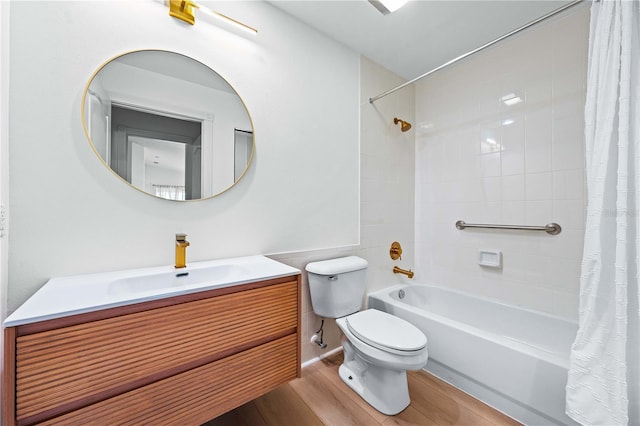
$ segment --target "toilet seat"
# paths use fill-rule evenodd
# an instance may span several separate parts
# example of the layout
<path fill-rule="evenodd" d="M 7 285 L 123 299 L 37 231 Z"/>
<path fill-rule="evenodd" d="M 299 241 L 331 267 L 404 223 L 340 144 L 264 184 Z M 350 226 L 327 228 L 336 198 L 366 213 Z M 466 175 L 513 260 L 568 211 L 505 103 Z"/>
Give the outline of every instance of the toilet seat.
<path fill-rule="evenodd" d="M 418 328 L 406 321 L 400 318 L 384 312 L 373 309 L 370 309 L 347 316 L 345 319 L 349 330 L 355 337 L 372 346 L 385 351 L 402 355 L 410 355 L 425 348 L 427 343 L 426 337 Z"/>

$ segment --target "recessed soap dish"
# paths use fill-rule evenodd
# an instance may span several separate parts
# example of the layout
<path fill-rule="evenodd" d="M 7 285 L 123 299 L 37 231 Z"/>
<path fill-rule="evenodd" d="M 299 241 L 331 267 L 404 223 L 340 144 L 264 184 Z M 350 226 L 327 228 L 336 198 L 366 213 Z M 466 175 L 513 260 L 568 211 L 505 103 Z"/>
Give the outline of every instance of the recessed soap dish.
<path fill-rule="evenodd" d="M 498 250 L 479 250 L 479 259 L 478 263 L 482 266 L 496 268 L 501 268 L 502 264 L 502 252 Z"/>

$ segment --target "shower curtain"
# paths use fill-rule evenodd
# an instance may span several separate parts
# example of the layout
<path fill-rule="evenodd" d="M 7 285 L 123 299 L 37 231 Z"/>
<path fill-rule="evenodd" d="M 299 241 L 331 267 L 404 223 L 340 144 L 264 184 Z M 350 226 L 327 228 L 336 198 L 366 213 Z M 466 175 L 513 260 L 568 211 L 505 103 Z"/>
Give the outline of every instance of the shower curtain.
<path fill-rule="evenodd" d="M 640 111 L 638 107 L 640 95 L 640 0 L 602 0 L 591 5 L 591 24 L 587 92 L 585 112 L 586 168 L 588 203 L 580 289 L 579 329 L 571 351 L 566 397 L 567 415 L 583 425 L 613 425 L 640 424 L 640 395 L 638 391 L 640 339 L 638 324 L 640 316 L 638 282 L 640 208 L 639 203 L 640 174 L 639 139 Z"/>

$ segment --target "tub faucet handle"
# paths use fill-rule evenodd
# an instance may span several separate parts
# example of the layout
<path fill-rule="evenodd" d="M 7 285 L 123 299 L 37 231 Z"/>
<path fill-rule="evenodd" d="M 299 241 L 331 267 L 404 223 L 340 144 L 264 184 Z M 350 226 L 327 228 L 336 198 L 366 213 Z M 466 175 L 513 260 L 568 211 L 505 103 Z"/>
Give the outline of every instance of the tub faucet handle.
<path fill-rule="evenodd" d="M 394 260 L 401 260 L 402 250 L 402 248 L 399 242 L 396 241 L 392 243 L 389 251 L 391 259 Z"/>

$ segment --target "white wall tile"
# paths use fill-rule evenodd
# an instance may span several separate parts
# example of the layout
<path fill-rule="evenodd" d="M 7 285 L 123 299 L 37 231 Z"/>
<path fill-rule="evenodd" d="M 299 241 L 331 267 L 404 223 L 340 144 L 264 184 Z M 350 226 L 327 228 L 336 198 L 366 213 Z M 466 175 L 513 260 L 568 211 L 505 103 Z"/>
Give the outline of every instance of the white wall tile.
<path fill-rule="evenodd" d="M 496 202 L 501 200 L 501 179 L 498 177 L 487 177 L 482 180 L 483 186 L 483 197 L 484 201 L 491 202 Z"/>
<path fill-rule="evenodd" d="M 508 150 L 515 149 L 520 150 L 524 150 L 525 140 L 525 121 L 523 113 L 508 113 L 503 115 L 503 119 L 501 121 L 502 143 L 502 150 Z"/>
<path fill-rule="evenodd" d="M 551 257 L 546 265 L 549 271 L 548 281 L 551 287 L 557 289 L 571 291 L 575 293 L 579 292 L 580 271 L 581 265 L 581 258 L 575 257 L 571 258 Z"/>
<path fill-rule="evenodd" d="M 552 187 L 553 189 L 553 174 L 549 172 L 550 173 L 529 173 L 526 175 L 525 188 L 525 198 L 527 201 L 542 200 L 547 200 L 552 198 L 553 194 Z"/>
<path fill-rule="evenodd" d="M 526 112 L 525 116 L 526 126 L 525 136 L 526 138 L 526 153 L 527 157 L 526 170 L 529 173 L 543 172 L 552 170 L 552 146 L 553 136 L 551 124 L 552 120 L 551 91 L 547 92 L 548 97 L 546 102 L 540 102 L 540 105 L 534 105 L 532 109 Z"/>
<path fill-rule="evenodd" d="M 525 201 L 502 201 L 502 214 L 500 223 L 509 224 L 521 224 L 525 222 Z"/>
<path fill-rule="evenodd" d="M 494 121 L 485 124 L 480 127 L 480 152 L 483 154 L 498 152 L 504 149 L 502 138 L 502 133 L 500 121 Z"/>
<path fill-rule="evenodd" d="M 525 253 L 526 260 L 523 265 L 525 282 L 531 285 L 545 285 L 548 273 L 546 266 L 549 262 L 550 256 L 546 255 L 534 254 Z"/>
<path fill-rule="evenodd" d="M 502 153 L 501 164 L 503 176 L 518 175 L 525 173 L 525 147 L 523 142 L 519 144 L 512 144 L 513 147 L 505 149 Z"/>
<path fill-rule="evenodd" d="M 581 168 L 579 169 L 554 171 L 553 176 L 553 195 L 554 199 L 562 199 L 573 200 L 586 198 L 584 181 L 585 182 L 585 170 Z"/>
<path fill-rule="evenodd" d="M 436 79 L 427 78 L 416 85 L 416 121 L 429 123 L 429 132 L 420 134 L 417 140 L 416 179 L 431 183 L 417 186 L 420 192 L 416 194 L 416 267 L 423 279 L 520 306 L 577 319 L 577 286 L 583 245 L 585 188 L 583 119 L 589 14 L 585 7 L 509 39 L 439 73 Z M 556 236 L 528 231 L 457 230 L 452 226 L 459 218 L 468 222 L 518 224 L 542 226 L 555 220 L 563 227 L 562 233 Z M 503 250 L 504 262 L 503 269 L 491 270 L 477 266 L 477 250 L 482 247 Z M 460 96 L 455 104 L 445 103 L 430 104 L 426 99 L 441 99 L 451 88 L 463 88 L 468 96 Z M 521 97 L 523 101 L 509 107 L 501 99 L 510 94 Z"/>
<path fill-rule="evenodd" d="M 503 176 L 501 179 L 502 199 L 503 201 L 524 200 L 525 198 L 525 174 L 515 174 L 517 175 Z"/>
<path fill-rule="evenodd" d="M 572 143 L 573 142 L 559 143 L 555 143 L 556 137 L 554 135 L 553 154 L 554 171 L 561 170 L 584 169 L 585 154 L 584 151 L 584 145 Z M 565 141 L 572 140 L 564 134 L 560 140 Z M 572 136 L 577 137 L 577 132 Z"/>
<path fill-rule="evenodd" d="M 567 291 L 559 289 L 555 289 L 553 297 L 553 313 L 556 315 L 566 317 L 566 312 L 578 312 L 579 306 L 579 293 L 575 292 Z"/>
<path fill-rule="evenodd" d="M 533 226 L 544 225 L 548 223 L 553 214 L 553 204 L 551 200 L 525 200 L 525 224 Z"/>
<path fill-rule="evenodd" d="M 501 175 L 501 152 L 493 152 L 495 153 L 482 154 L 481 157 L 482 173 L 484 177 L 499 176 Z"/>
<path fill-rule="evenodd" d="M 585 227 L 585 213 L 586 205 L 582 199 L 564 200 L 554 200 L 553 211 L 553 220 L 564 225 L 565 230 L 575 229 L 584 231 Z"/>
<path fill-rule="evenodd" d="M 552 163 L 552 144 L 550 139 L 539 139 L 540 143 L 531 143 L 526 145 L 526 173 L 550 172 L 553 168 Z"/>

